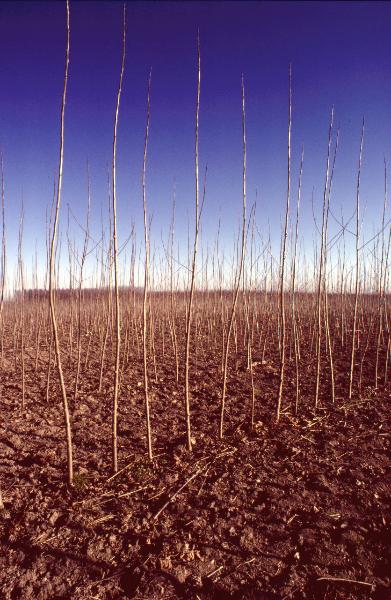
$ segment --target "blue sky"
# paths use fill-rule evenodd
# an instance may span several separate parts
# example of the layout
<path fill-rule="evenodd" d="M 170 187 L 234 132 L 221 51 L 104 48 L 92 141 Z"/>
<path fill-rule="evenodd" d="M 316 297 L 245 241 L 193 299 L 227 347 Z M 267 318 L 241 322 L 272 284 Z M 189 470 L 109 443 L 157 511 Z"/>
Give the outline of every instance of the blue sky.
<path fill-rule="evenodd" d="M 363 234 L 368 237 L 379 227 L 383 200 L 383 158 L 391 159 L 391 38 L 389 31 L 391 4 L 382 2 L 140 2 L 127 4 L 127 53 L 118 140 L 118 207 L 120 240 L 125 241 L 135 220 L 138 240 L 142 240 L 141 169 L 145 126 L 147 77 L 152 65 L 151 127 L 147 177 L 149 210 L 153 215 L 152 236 L 157 245 L 167 238 L 175 180 L 177 209 L 177 239 L 184 251 L 187 246 L 188 215 L 194 216 L 194 123 L 196 84 L 196 34 L 200 30 L 202 71 L 200 129 L 200 172 L 208 165 L 207 193 L 202 225 L 203 243 L 213 247 L 221 214 L 221 247 L 232 254 L 241 214 L 242 141 L 241 136 L 241 73 L 245 77 L 248 148 L 248 204 L 257 199 L 257 225 L 266 237 L 269 225 L 277 253 L 286 192 L 288 65 L 293 64 L 292 182 L 294 203 L 301 144 L 305 146 L 301 238 L 310 260 L 316 235 L 310 203 L 313 188 L 315 214 L 320 215 L 330 109 L 335 105 L 335 122 L 341 131 L 332 204 L 336 213 L 350 216 L 354 207 L 361 120 L 366 120 L 362 192 L 364 215 Z M 65 33 L 65 2 L 0 2 L 0 145 L 4 156 L 10 276 L 17 243 L 18 215 L 23 194 L 25 209 L 24 253 L 28 271 L 36 242 L 40 259 L 45 253 L 45 211 L 51 200 L 58 159 L 59 115 L 63 76 Z M 99 236 L 101 207 L 107 210 L 107 165 L 111 164 L 113 121 L 121 55 L 122 6 L 119 2 L 71 2 L 71 49 L 68 97 L 66 112 L 62 228 L 66 225 L 67 203 L 80 221 L 84 219 L 86 204 L 86 160 L 90 165 L 92 189 L 92 234 Z M 81 245 L 81 232 L 73 220 L 72 235 Z M 331 224 L 331 236 L 337 226 Z"/>

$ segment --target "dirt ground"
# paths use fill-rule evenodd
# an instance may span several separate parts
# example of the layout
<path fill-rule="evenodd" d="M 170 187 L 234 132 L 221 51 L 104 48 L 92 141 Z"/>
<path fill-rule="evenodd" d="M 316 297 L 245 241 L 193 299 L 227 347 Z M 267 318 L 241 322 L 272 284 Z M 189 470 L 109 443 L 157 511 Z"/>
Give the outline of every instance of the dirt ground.
<path fill-rule="evenodd" d="M 185 599 L 189 600 L 236 599 L 383 599 L 391 599 L 391 551 L 390 390 L 365 388 L 360 399 L 348 400 L 338 396 L 332 407 L 325 389 L 317 412 L 311 407 L 313 381 L 302 372 L 302 405 L 298 417 L 287 402 L 279 425 L 275 421 L 277 362 L 270 359 L 255 366 L 256 400 L 256 425 L 252 431 L 249 422 L 251 396 L 248 371 L 238 363 L 230 372 L 227 403 L 226 435 L 223 441 L 217 439 L 219 411 L 219 375 L 213 355 L 203 353 L 191 369 L 194 451 L 190 457 L 185 446 L 182 388 L 176 385 L 172 364 L 157 364 L 157 381 L 151 382 L 153 440 L 155 459 L 151 464 L 146 455 L 141 361 L 127 366 L 120 398 L 119 435 L 119 474 L 111 478 L 111 414 L 112 392 L 110 371 L 102 393 L 96 393 L 96 379 L 90 376 L 100 369 L 92 360 L 87 373 L 82 373 L 79 399 L 71 404 L 75 452 L 75 489 L 69 490 L 65 483 L 65 446 L 61 400 L 54 380 L 48 405 L 45 398 L 46 368 L 35 370 L 32 358 L 26 365 L 26 408 L 21 410 L 21 386 L 12 362 L 4 363 L 1 381 L 0 471 L 5 508 L 0 514 L 0 595 L 4 600 L 17 599 Z M 293 363 L 287 365 L 287 395 L 294 384 Z"/>

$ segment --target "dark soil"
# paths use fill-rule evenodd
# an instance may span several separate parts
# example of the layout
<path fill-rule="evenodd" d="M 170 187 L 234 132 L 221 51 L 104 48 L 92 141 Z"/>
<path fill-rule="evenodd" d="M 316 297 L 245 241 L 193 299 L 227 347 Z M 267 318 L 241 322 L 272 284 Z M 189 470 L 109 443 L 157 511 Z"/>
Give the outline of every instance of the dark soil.
<path fill-rule="evenodd" d="M 275 424 L 277 361 L 256 365 L 256 425 L 251 429 L 249 419 L 251 398 L 248 372 L 237 363 L 230 372 L 225 439 L 218 441 L 219 377 L 214 357 L 205 355 L 192 368 L 192 404 L 195 445 L 191 457 L 185 447 L 182 387 L 176 386 L 173 368 L 157 364 L 157 381 L 152 383 L 152 419 L 155 460 L 151 464 L 146 455 L 141 362 L 126 368 L 120 400 L 119 436 L 120 473 L 111 478 L 111 413 L 112 389 L 108 378 L 103 394 L 96 393 L 96 380 L 83 371 L 78 401 L 71 403 L 74 436 L 76 477 L 74 489 L 67 489 L 62 407 L 55 381 L 49 405 L 45 400 L 45 357 L 36 373 L 31 356 L 26 367 L 26 407 L 22 411 L 20 378 L 12 363 L 4 363 L 1 389 L 0 470 L 5 508 L 0 513 L 0 597 L 6 599 L 114 599 L 118 598 L 207 600 L 217 599 L 391 599 L 391 548 L 390 393 L 384 388 L 375 392 L 368 388 L 350 402 L 340 396 L 331 407 L 326 392 L 316 413 L 311 406 L 312 382 L 303 382 L 303 403 L 297 418 L 289 403 L 279 424 Z M 292 361 L 287 374 L 288 393 L 295 378 Z M 92 360 L 87 373 L 98 373 L 99 365 Z"/>

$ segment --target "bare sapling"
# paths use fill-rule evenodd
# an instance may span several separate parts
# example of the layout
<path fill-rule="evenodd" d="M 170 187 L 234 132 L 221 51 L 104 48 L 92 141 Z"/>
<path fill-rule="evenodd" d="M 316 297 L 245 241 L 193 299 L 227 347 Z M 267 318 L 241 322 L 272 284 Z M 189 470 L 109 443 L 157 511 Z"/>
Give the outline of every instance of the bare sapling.
<path fill-rule="evenodd" d="M 287 244 L 288 228 L 290 201 L 291 177 L 291 139 L 292 117 L 292 71 L 290 64 L 289 71 L 289 91 L 288 114 L 288 127 L 287 166 L 287 187 L 284 226 L 281 249 L 280 284 L 279 306 L 280 328 L 280 364 L 279 383 L 277 405 L 276 421 L 279 422 L 281 413 L 285 367 L 286 337 L 285 291 L 284 287 L 285 281 L 286 246 Z"/>
<path fill-rule="evenodd" d="M 38 371 L 38 365 L 40 353 L 41 332 L 42 328 L 42 321 L 40 318 L 39 321 L 37 325 L 36 334 L 36 346 L 35 361 L 35 365 L 34 369 L 36 374 Z M 38 285 L 34 289 L 39 290 Z"/>
<path fill-rule="evenodd" d="M 147 341 L 148 319 L 148 304 L 149 300 L 148 296 L 150 261 L 150 246 L 148 222 L 147 209 L 146 182 L 146 174 L 147 156 L 150 122 L 150 101 L 151 83 L 152 69 L 149 75 L 147 97 L 147 117 L 145 135 L 142 174 L 142 187 L 143 203 L 144 225 L 145 255 L 144 285 L 143 302 L 143 357 L 144 379 L 144 391 L 145 413 L 147 432 L 148 454 L 150 461 L 153 457 L 152 441 L 150 419 L 150 405 L 148 383 L 148 362 Z"/>
<path fill-rule="evenodd" d="M 364 363 L 369 348 L 373 330 L 375 325 L 375 313 L 371 311 L 369 320 L 368 325 L 365 329 L 366 333 L 366 338 L 363 345 L 363 350 L 361 354 L 359 374 L 358 383 L 358 389 L 359 397 L 362 398 L 363 378 Z M 365 318 L 364 307 L 362 310 L 362 326 L 364 330 L 365 324 Z"/>
<path fill-rule="evenodd" d="M 327 203 L 330 174 L 330 166 L 331 146 L 334 117 L 334 106 L 331 111 L 328 139 L 325 180 L 323 198 L 322 224 L 320 234 L 321 238 L 320 242 L 319 263 L 317 286 L 317 302 L 316 311 L 317 317 L 316 337 L 316 369 L 315 392 L 314 404 L 316 409 L 318 407 L 320 382 L 321 353 L 322 331 L 322 308 L 324 285 L 323 287 L 325 240 L 325 233 L 327 213 Z"/>
<path fill-rule="evenodd" d="M 46 376 L 46 403 L 49 403 L 50 389 L 50 381 L 53 350 L 53 328 L 50 326 L 51 322 L 50 306 L 47 316 L 46 339 L 46 345 L 48 352 L 48 358 Z M 56 184 L 54 181 L 54 191 L 49 220 L 49 222 L 46 214 L 46 228 L 47 232 L 46 239 L 46 274 L 45 287 L 49 288 L 50 258 L 51 234 L 53 225 L 55 201 L 56 201 Z"/>
<path fill-rule="evenodd" d="M 185 413 L 186 425 L 187 447 L 190 453 L 192 450 L 191 421 L 190 402 L 189 373 L 190 367 L 190 350 L 191 334 L 193 311 L 193 305 L 195 285 L 196 265 L 198 244 L 200 213 L 199 208 L 199 121 L 200 99 L 201 71 L 200 44 L 199 34 L 198 32 L 197 43 L 197 81 L 196 102 L 195 125 L 195 230 L 191 270 L 190 291 L 189 301 L 187 310 L 186 327 L 185 367 Z"/>
<path fill-rule="evenodd" d="M 387 164 L 384 158 L 384 196 L 382 220 L 381 239 L 381 250 L 380 269 L 378 291 L 378 318 L 377 339 L 376 348 L 375 371 L 375 390 L 378 386 L 379 374 L 379 359 L 381 343 L 381 339 L 383 334 L 384 305 L 385 299 L 385 275 L 386 273 L 384 261 L 385 257 L 385 237 L 384 233 L 385 227 L 385 216 L 387 204 Z"/>
<path fill-rule="evenodd" d="M 254 250 L 254 231 L 256 206 L 254 203 L 254 209 L 251 216 L 251 235 L 250 258 L 250 270 L 248 284 L 248 293 L 246 298 L 244 283 L 244 290 L 245 306 L 247 330 L 247 367 L 250 372 L 251 392 L 251 428 L 254 429 L 255 421 L 255 412 L 256 396 L 254 376 L 253 350 L 254 342 L 255 322 L 256 316 L 254 276 L 254 262 L 253 258 Z M 251 312 L 251 320 L 250 317 L 250 310 Z"/>
<path fill-rule="evenodd" d="M 335 169 L 336 160 L 339 142 L 339 131 L 338 129 L 336 140 L 333 160 L 330 177 L 329 186 L 327 197 L 327 204 L 325 208 L 324 244 L 324 249 L 323 258 L 324 262 L 323 275 L 324 311 L 324 316 L 326 336 L 327 348 L 330 367 L 331 383 L 331 398 L 333 405 L 335 402 L 335 382 L 334 367 L 333 348 L 330 329 L 329 308 L 327 277 L 328 242 L 328 229 L 329 225 L 330 203 L 332 187 Z"/>
<path fill-rule="evenodd" d="M 18 250 L 18 283 L 20 307 L 20 318 L 19 322 L 20 326 L 20 339 L 21 361 L 21 375 L 22 397 L 22 409 L 25 409 L 25 313 L 24 309 L 25 291 L 24 275 L 23 252 L 23 240 L 24 218 L 24 203 L 22 198 L 22 202 L 19 225 Z"/>
<path fill-rule="evenodd" d="M 89 167 L 87 162 L 87 208 L 86 225 L 84 233 L 84 240 L 82 252 L 80 260 L 79 280 L 77 300 L 77 361 L 75 382 L 74 397 L 75 401 L 77 399 L 80 374 L 82 349 L 82 306 L 83 284 L 84 269 L 87 256 L 89 239 L 89 228 L 91 204 L 91 191 Z"/>
<path fill-rule="evenodd" d="M 304 146 L 302 146 L 299 175 L 296 212 L 296 218 L 294 240 L 294 246 L 292 262 L 292 329 L 294 345 L 295 368 L 296 374 L 296 385 L 295 408 L 296 415 L 298 410 L 300 395 L 300 380 L 299 375 L 300 353 L 299 333 L 298 329 L 297 318 L 296 291 L 296 280 L 297 258 L 298 237 L 299 227 L 300 206 L 302 182 L 302 178 L 304 157 Z"/>
<path fill-rule="evenodd" d="M 53 333 L 55 348 L 56 361 L 62 396 L 67 445 L 68 483 L 71 487 L 73 484 L 73 454 L 71 424 L 66 390 L 62 366 L 59 334 L 57 322 L 55 291 L 55 262 L 56 246 L 61 199 L 63 168 L 64 142 L 64 122 L 68 77 L 70 38 L 70 21 L 69 0 L 67 0 L 66 7 L 66 27 L 67 39 L 66 44 L 65 67 L 64 82 L 61 111 L 60 126 L 60 146 L 58 172 L 57 192 L 55 210 L 52 232 L 50 250 L 49 279 L 49 302 Z"/>
<path fill-rule="evenodd" d="M 174 294 L 174 270 L 173 266 L 174 256 L 174 241 L 175 219 L 175 208 L 176 200 L 175 187 L 174 192 L 172 212 L 172 219 L 170 228 L 169 243 L 169 265 L 170 287 L 170 303 L 169 324 L 172 341 L 174 358 L 175 358 L 175 363 L 176 383 L 179 383 L 179 359 L 176 326 L 176 294 Z"/>
<path fill-rule="evenodd" d="M 109 213 L 109 236 L 107 256 L 108 281 L 107 300 L 107 310 L 105 318 L 106 321 L 100 360 L 100 372 L 98 389 L 98 393 L 101 393 L 103 384 L 104 364 L 106 350 L 110 329 L 112 325 L 112 280 L 113 256 L 112 247 L 113 239 L 112 232 L 111 209 L 111 200 L 110 189 L 109 191 L 108 199 Z M 110 188 L 110 182 L 108 176 L 108 183 Z M 102 256 L 102 263 L 104 262 Z"/>
<path fill-rule="evenodd" d="M 224 356 L 222 386 L 222 392 L 220 414 L 219 436 L 222 440 L 224 433 L 224 426 L 225 408 L 227 381 L 228 362 L 230 341 L 232 332 L 238 298 L 243 270 L 246 242 L 246 180 L 247 158 L 246 127 L 245 96 L 244 78 L 242 74 L 242 80 L 241 84 L 242 90 L 242 129 L 243 151 L 243 163 L 242 186 L 243 203 L 241 247 L 239 263 L 236 275 L 236 280 L 234 290 L 234 294 L 227 331 L 223 356 Z"/>
<path fill-rule="evenodd" d="M 74 273 L 74 261 L 75 263 L 74 251 L 72 245 L 72 241 L 70 235 L 70 207 L 68 203 L 67 218 L 67 239 L 68 253 L 69 275 L 69 282 L 70 306 L 69 331 L 68 333 L 69 349 L 68 356 L 69 354 L 69 363 L 72 364 L 73 348 L 73 318 L 74 308 L 73 295 Z M 51 225 L 49 231 L 49 233 L 51 229 Z"/>
<path fill-rule="evenodd" d="M 112 176 L 112 202 L 113 224 L 113 251 L 114 273 L 115 305 L 115 323 L 116 327 L 115 350 L 114 388 L 113 399 L 112 428 L 112 468 L 115 474 L 118 470 L 118 446 L 117 435 L 118 413 L 119 380 L 120 378 L 120 357 L 121 335 L 119 287 L 118 250 L 117 225 L 117 199 L 116 176 L 117 142 L 117 136 L 119 116 L 119 110 L 125 65 L 126 45 L 126 4 L 124 4 L 123 13 L 122 57 L 118 89 L 114 122 L 113 143 Z"/>
<path fill-rule="evenodd" d="M 360 274 L 360 248 L 359 244 L 360 240 L 360 186 L 362 165 L 362 161 L 364 137 L 364 120 L 363 118 L 361 133 L 357 180 L 356 193 L 356 247 L 355 251 L 356 261 L 355 285 L 354 300 L 354 308 L 352 332 L 352 337 L 351 354 L 349 380 L 349 387 L 348 396 L 350 400 L 352 396 L 354 372 L 356 345 L 357 315 L 358 309 L 359 288 Z"/>
<path fill-rule="evenodd" d="M 342 231 L 342 236 L 343 248 L 341 260 L 341 265 L 340 288 L 340 297 L 341 313 L 340 317 L 341 323 L 341 348 L 344 349 L 345 343 L 345 299 L 346 277 L 345 271 L 346 261 L 346 252 L 345 229 L 343 215 L 341 215 Z M 342 214 L 342 208 L 341 211 Z"/>

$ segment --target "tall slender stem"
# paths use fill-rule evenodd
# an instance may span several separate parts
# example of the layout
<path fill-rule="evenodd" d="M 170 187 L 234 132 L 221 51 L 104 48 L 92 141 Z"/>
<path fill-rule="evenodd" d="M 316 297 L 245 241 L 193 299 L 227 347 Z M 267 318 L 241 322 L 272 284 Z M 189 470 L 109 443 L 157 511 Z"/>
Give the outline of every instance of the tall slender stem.
<path fill-rule="evenodd" d="M 150 258 L 150 245 L 148 229 L 147 203 L 146 190 L 146 174 L 147 154 L 150 123 L 150 99 L 152 68 L 148 80 L 147 105 L 147 116 L 143 159 L 142 178 L 143 209 L 144 217 L 145 256 L 144 286 L 143 303 L 143 351 L 144 383 L 145 411 L 147 430 L 148 454 L 150 461 L 153 457 L 150 416 L 150 408 L 148 386 L 147 342 L 148 308 L 148 294 L 149 280 Z"/>
<path fill-rule="evenodd" d="M 351 358 L 350 364 L 349 387 L 348 396 L 351 400 L 352 394 L 356 343 L 357 315 L 358 307 L 359 283 L 360 277 L 359 247 L 360 231 L 360 187 L 362 164 L 363 147 L 364 137 L 364 130 L 365 124 L 363 119 L 362 125 L 359 156 L 358 169 L 356 193 L 356 269 L 355 286 L 354 309 L 352 335 Z"/>
<path fill-rule="evenodd" d="M 320 382 L 321 350 L 322 326 L 321 316 L 322 300 L 322 290 L 324 262 L 324 253 L 325 247 L 324 242 L 326 218 L 327 198 L 329 185 L 330 167 L 330 156 L 332 135 L 334 118 L 334 107 L 332 107 L 330 121 L 328 139 L 325 180 L 323 198 L 322 226 L 321 233 L 321 241 L 319 263 L 319 267 L 317 291 L 317 334 L 316 357 L 317 361 L 316 370 L 315 393 L 315 401 L 314 399 L 315 409 L 318 405 Z"/>
<path fill-rule="evenodd" d="M 191 329 L 193 312 L 193 306 L 195 283 L 196 263 L 198 246 L 199 224 L 199 120 L 200 98 L 201 71 L 200 48 L 200 41 L 198 32 L 197 43 L 197 54 L 198 58 L 197 79 L 196 106 L 195 133 L 195 232 L 191 273 L 190 293 L 189 304 L 187 312 L 186 333 L 185 368 L 185 412 L 186 424 L 187 446 L 190 453 L 192 450 L 191 423 L 190 400 L 189 377 L 189 370 Z"/>
<path fill-rule="evenodd" d="M 56 313 L 55 286 L 55 256 L 61 198 L 63 170 L 64 140 L 64 121 L 68 78 L 69 60 L 70 38 L 70 21 L 69 0 L 66 1 L 66 34 L 67 32 L 65 63 L 64 83 L 63 90 L 60 123 L 60 146 L 58 172 L 57 195 L 50 250 L 49 281 L 49 303 L 55 346 L 55 354 L 58 373 L 62 395 L 67 444 L 68 478 L 69 486 L 73 485 L 73 454 L 71 424 L 65 383 L 63 373 Z"/>
<path fill-rule="evenodd" d="M 119 380 L 120 376 L 120 356 L 121 334 L 119 291 L 118 254 L 117 223 L 117 197 L 116 176 L 117 144 L 117 136 L 119 116 L 119 110 L 125 64 L 126 46 L 126 4 L 124 4 L 123 11 L 123 27 L 122 50 L 122 58 L 114 122 L 113 143 L 112 178 L 112 200 L 113 222 L 113 241 L 114 275 L 115 297 L 116 348 L 115 361 L 114 386 L 112 424 L 112 467 L 115 474 L 118 470 L 118 448 L 117 435 L 118 413 Z"/>
<path fill-rule="evenodd" d="M 291 177 L 291 139 L 292 117 L 292 70 L 290 64 L 289 69 L 289 93 L 288 116 L 288 141 L 287 152 L 288 156 L 287 167 L 287 189 L 285 215 L 285 220 L 282 243 L 281 254 L 280 287 L 280 297 L 279 302 L 281 326 L 281 352 L 280 373 L 276 421 L 279 422 L 281 411 L 284 379 L 285 363 L 286 329 L 285 302 L 285 293 L 284 289 L 285 273 L 286 249 L 289 215 L 290 199 Z"/>
<path fill-rule="evenodd" d="M 244 78 L 242 74 L 242 128 L 243 150 L 243 164 L 242 187 L 243 204 L 242 219 L 242 231 L 241 250 L 239 266 L 236 281 L 233 300 L 223 356 L 223 372 L 222 393 L 220 415 L 219 436 L 222 440 L 224 433 L 225 401 L 226 397 L 227 377 L 229 349 L 231 335 L 234 321 L 242 274 L 243 270 L 246 241 L 246 184 L 247 162 L 246 122 L 245 103 L 245 95 Z"/>

